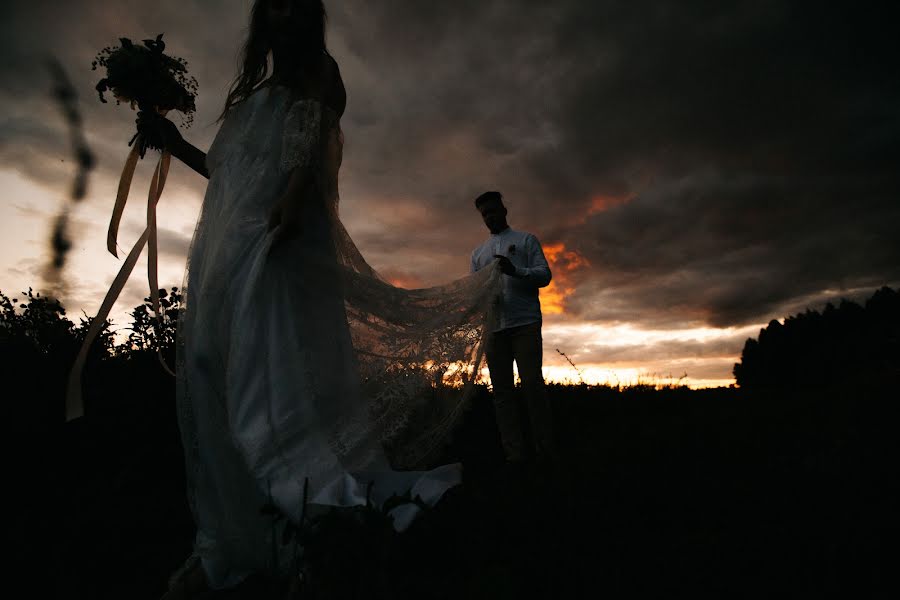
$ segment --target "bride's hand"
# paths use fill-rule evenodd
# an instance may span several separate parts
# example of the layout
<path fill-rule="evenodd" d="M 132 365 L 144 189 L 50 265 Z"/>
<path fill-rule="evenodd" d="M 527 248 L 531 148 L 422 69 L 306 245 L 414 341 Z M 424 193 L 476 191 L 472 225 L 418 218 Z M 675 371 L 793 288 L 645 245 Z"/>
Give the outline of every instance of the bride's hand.
<path fill-rule="evenodd" d="M 183 138 L 174 123 L 160 114 L 149 111 L 140 111 L 137 116 L 136 123 L 136 133 L 127 144 L 130 146 L 137 141 L 139 145 L 139 154 L 142 159 L 148 148 L 156 149 L 161 151 L 166 149 L 172 152 L 183 143 Z"/>
<path fill-rule="evenodd" d="M 270 232 L 274 231 L 274 243 L 293 237 L 298 234 L 301 228 L 301 223 L 299 205 L 296 201 L 289 201 L 281 200 L 275 204 L 269 215 L 268 230 Z"/>

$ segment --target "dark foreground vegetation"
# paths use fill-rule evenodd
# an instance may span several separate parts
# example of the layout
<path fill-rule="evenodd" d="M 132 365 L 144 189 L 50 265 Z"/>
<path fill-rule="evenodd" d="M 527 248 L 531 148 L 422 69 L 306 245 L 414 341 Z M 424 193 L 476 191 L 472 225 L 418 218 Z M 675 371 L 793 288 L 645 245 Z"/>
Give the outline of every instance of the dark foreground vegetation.
<path fill-rule="evenodd" d="M 686 388 L 549 386 L 561 447 L 557 466 L 549 473 L 512 474 L 502 468 L 488 392 L 483 389 L 444 459 L 464 462 L 467 480 L 403 534 L 395 535 L 375 510 L 352 511 L 320 521 L 306 537 L 309 558 L 298 598 L 484 598 L 675 597 L 758 598 L 791 594 L 796 598 L 889 598 L 896 592 L 898 409 L 900 307 L 897 293 L 887 288 L 865 306 L 848 304 L 769 326 L 757 341 L 748 342 L 736 374 L 742 387 L 692 391 Z M 8 511 L 14 565 L 11 582 L 21 578 L 29 596 L 55 598 L 159 598 L 169 575 L 190 552 L 193 528 L 185 499 L 182 456 L 173 405 L 174 381 L 160 369 L 153 349 L 156 342 L 146 307 L 136 308 L 129 348 L 118 348 L 106 337 L 89 364 L 86 376 L 87 417 L 63 424 L 62 397 L 65 375 L 85 327 L 72 325 L 55 303 L 33 296 L 15 311 L 10 301 L 3 307 L 1 363 L 12 451 L 8 453 L 7 495 L 16 505 Z M 249 581 L 243 589 L 212 598 L 284 598 L 287 582 Z M 810 351 L 834 363 L 819 372 Z M 177 290 L 167 298 L 173 311 L 179 301 Z M 170 331 L 161 343 L 171 353 Z"/>

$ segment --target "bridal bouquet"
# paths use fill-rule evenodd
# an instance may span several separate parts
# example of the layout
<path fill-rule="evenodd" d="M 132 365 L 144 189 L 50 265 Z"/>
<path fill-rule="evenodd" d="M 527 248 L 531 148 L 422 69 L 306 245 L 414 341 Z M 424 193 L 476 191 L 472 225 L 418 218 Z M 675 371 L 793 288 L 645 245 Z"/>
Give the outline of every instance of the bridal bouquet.
<path fill-rule="evenodd" d="M 101 102 L 106 103 L 105 92 L 110 90 L 117 103 L 128 102 L 133 110 L 136 105 L 142 113 L 165 115 L 172 109 L 183 113 L 185 127 L 189 127 L 193 121 L 197 88 L 197 80 L 187 73 L 187 61 L 182 58 L 169 56 L 164 53 L 165 45 L 161 33 L 154 39 L 143 40 L 143 46 L 135 45 L 129 38 L 120 38 L 121 46 L 107 47 L 99 52 L 92 63 L 92 71 L 104 66 L 107 76 L 99 81 L 96 86 Z M 144 139 L 138 140 L 139 156 L 143 158 L 146 148 L 151 147 L 162 150 L 162 144 L 155 140 Z M 135 135 L 128 144 L 131 145 L 139 135 Z"/>
<path fill-rule="evenodd" d="M 164 53 L 165 45 L 161 33 L 154 39 L 143 40 L 144 46 L 135 45 L 129 38 L 120 38 L 121 46 L 107 47 L 99 52 L 92 63 L 92 71 L 99 67 L 106 67 L 107 76 L 99 81 L 96 86 L 101 102 L 106 103 L 104 93 L 110 89 L 118 104 L 122 101 L 128 102 L 133 109 L 136 104 L 140 110 L 155 110 L 160 113 L 175 109 L 187 116 L 188 127 L 192 123 L 198 81 L 187 73 L 187 61 L 179 57 L 170 57 Z"/>
<path fill-rule="evenodd" d="M 92 70 L 102 67 L 106 69 L 106 76 L 95 85 L 102 103 L 107 103 L 103 93 L 111 91 L 117 103 L 126 102 L 143 112 L 165 116 L 171 110 L 180 111 L 186 118 L 186 127 L 192 123 L 198 81 L 187 73 L 187 60 L 164 54 L 165 44 L 160 33 L 155 39 L 143 40 L 143 46 L 136 45 L 128 38 L 120 38 L 121 46 L 103 48 L 92 63 Z M 138 159 L 143 156 L 146 147 L 154 147 L 162 151 L 150 184 L 147 209 L 147 227 L 128 255 L 90 327 L 83 345 L 70 374 L 67 396 L 67 420 L 83 415 L 80 378 L 89 347 L 100 331 L 115 301 L 123 288 L 145 245 L 148 246 L 148 277 L 153 308 L 159 325 L 160 313 L 157 274 L 157 242 L 156 207 L 165 184 L 171 158 L 170 152 L 156 140 L 146 139 L 138 132 L 128 144 L 132 146 L 120 178 L 118 192 L 108 230 L 107 247 L 110 253 L 117 257 L 117 233 Z M 164 368 L 171 373 L 159 350 L 158 355 Z"/>

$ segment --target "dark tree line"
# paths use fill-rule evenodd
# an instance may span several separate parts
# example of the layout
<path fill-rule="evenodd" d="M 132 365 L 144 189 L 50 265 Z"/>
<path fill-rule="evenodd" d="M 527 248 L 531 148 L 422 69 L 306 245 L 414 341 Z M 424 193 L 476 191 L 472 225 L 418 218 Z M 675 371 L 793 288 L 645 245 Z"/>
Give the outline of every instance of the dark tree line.
<path fill-rule="evenodd" d="M 900 371 L 900 292 L 883 286 L 862 305 L 844 299 L 836 306 L 829 302 L 822 312 L 811 310 L 786 318 L 783 323 L 773 319 L 760 333 L 758 339 L 747 339 L 739 362 L 734 366 L 733 373 L 739 386 L 747 390 L 810 387 L 826 387 L 837 384 L 881 386 L 897 381 Z"/>
<path fill-rule="evenodd" d="M 748 390 L 811 387 L 825 387 L 838 383 L 883 385 L 896 380 L 900 374 L 900 292 L 884 286 L 862 304 L 845 300 L 836 305 L 829 303 L 821 312 L 813 310 L 787 317 L 783 323 L 773 319 L 760 333 L 757 339 L 748 339 L 733 372 L 739 387 Z M 90 317 L 85 317 L 74 323 L 59 302 L 28 289 L 18 301 L 0 292 L 0 362 L 7 391 L 27 399 L 15 403 L 15 409 L 24 413 L 32 423 L 58 421 L 63 413 L 63 398 L 68 371 L 90 325 Z M 153 358 L 159 348 L 170 366 L 174 364 L 177 321 L 182 298 L 178 287 L 160 290 L 163 313 L 158 324 L 148 298 L 129 313 L 133 321 L 125 328 L 130 333 L 124 342 L 117 344 L 109 322 L 92 348 L 85 374 L 85 398 L 87 403 L 102 401 L 104 381 L 138 378 L 165 386 L 172 383 Z"/>
<path fill-rule="evenodd" d="M 84 316 L 74 323 L 58 300 L 44 296 L 30 289 L 17 300 L 0 293 L 0 371 L 6 392 L 17 399 L 12 405 L 22 419 L 18 422 L 40 427 L 60 422 L 64 414 L 64 395 L 68 374 L 92 321 L 91 317 Z M 108 383 L 138 379 L 164 385 L 167 376 L 155 358 L 158 348 L 170 366 L 174 364 L 176 327 L 181 300 L 180 290 L 174 287 L 169 291 L 160 289 L 162 313 L 159 323 L 152 311 L 149 298 L 129 312 L 132 322 L 125 328 L 129 333 L 124 341 L 117 343 L 109 320 L 90 350 L 84 374 L 84 397 L 87 405 L 101 401 Z"/>

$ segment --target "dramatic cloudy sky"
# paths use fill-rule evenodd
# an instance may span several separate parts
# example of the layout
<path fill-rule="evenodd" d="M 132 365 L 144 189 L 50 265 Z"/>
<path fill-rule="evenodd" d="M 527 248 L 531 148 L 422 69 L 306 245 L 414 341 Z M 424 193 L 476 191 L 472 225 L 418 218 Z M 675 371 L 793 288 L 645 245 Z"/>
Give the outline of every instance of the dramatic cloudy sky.
<path fill-rule="evenodd" d="M 681 377 L 696 385 L 728 384 L 744 341 L 769 321 L 840 297 L 865 298 L 875 287 L 900 284 L 900 37 L 886 3 L 838 3 L 766 0 L 683 2 L 583 0 L 350 0 L 330 3 L 329 46 L 340 65 L 350 99 L 343 122 L 347 142 L 341 179 L 342 219 L 370 262 L 400 285 L 419 288 L 465 275 L 470 250 L 487 235 L 470 201 L 487 188 L 505 193 L 512 227 L 532 231 L 542 240 L 554 267 L 554 286 L 544 293 L 547 377 L 579 379 L 557 350 L 567 353 L 589 380 L 634 381 L 638 376 Z M 89 68 L 95 52 L 122 36 L 143 39 L 164 31 L 170 53 L 186 58 L 200 85 L 198 113 L 186 137 L 203 150 L 209 146 L 248 20 L 249 0 L 70 1 L 30 0 L 5 3 L 0 58 L 4 86 L 0 92 L 0 290 L 9 295 L 31 286 L 56 292 L 73 315 L 95 312 L 120 263 L 105 252 L 105 229 L 135 116 L 125 107 L 99 103 L 93 88 L 99 76 Z M 49 93 L 48 54 L 60 60 L 77 88 L 88 143 L 98 158 L 86 199 L 71 212 L 74 245 L 61 281 L 45 281 L 51 223 L 68 197 L 75 171 L 66 123 Z M 178 285 L 206 181 L 177 164 L 160 206 L 162 285 Z M 142 230 L 142 199 L 153 166 L 147 160 L 139 167 L 120 239 L 127 248 Z M 113 314 L 116 322 L 148 292 L 139 266 Z"/>

